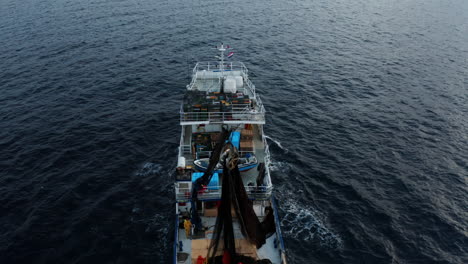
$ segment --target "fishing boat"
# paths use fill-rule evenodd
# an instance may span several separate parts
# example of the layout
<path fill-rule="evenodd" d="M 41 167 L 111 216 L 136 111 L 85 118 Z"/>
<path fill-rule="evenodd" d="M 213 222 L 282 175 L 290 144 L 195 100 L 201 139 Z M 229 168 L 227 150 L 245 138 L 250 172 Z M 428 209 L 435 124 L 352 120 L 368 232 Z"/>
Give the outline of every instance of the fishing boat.
<path fill-rule="evenodd" d="M 191 82 L 187 85 L 180 113 L 181 134 L 175 180 L 175 202 L 176 206 L 175 233 L 173 248 L 173 264 L 229 263 L 286 264 L 286 253 L 282 237 L 270 173 L 270 154 L 263 130 L 265 123 L 265 110 L 262 102 L 256 92 L 254 84 L 250 81 L 247 68 L 243 63 L 231 60 L 233 53 L 230 46 L 222 44 L 216 47 L 219 52 L 218 61 L 206 62 L 198 62 L 193 69 Z"/>

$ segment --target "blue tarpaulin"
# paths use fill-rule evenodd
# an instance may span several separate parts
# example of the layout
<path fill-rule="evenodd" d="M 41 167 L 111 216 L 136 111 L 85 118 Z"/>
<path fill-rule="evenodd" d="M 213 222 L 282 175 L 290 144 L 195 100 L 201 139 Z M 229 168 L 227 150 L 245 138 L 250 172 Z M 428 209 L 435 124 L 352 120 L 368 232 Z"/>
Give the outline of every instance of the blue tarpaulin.
<path fill-rule="evenodd" d="M 239 149 L 240 145 L 240 139 L 241 133 L 239 132 L 232 132 L 230 136 L 229 140 L 233 145 L 234 146 L 238 149 Z"/>
<path fill-rule="evenodd" d="M 208 184 L 208 189 L 211 190 L 215 190 L 219 189 L 219 177 L 218 173 L 214 173 L 209 183 Z M 202 177 L 204 173 L 202 172 L 194 172 L 196 173 L 192 173 L 192 182 L 195 182 L 198 178 Z"/>

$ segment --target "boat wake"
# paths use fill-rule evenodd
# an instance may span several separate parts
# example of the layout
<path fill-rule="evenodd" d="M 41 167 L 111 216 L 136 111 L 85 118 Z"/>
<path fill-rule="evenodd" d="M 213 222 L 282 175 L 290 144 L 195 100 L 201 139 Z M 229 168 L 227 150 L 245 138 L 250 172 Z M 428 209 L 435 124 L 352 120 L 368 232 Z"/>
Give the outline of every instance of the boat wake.
<path fill-rule="evenodd" d="M 265 134 L 265 138 L 273 142 L 281 149 L 286 152 L 290 151 L 286 148 L 282 146 L 281 142 L 279 142 L 279 141 L 272 138 L 266 135 Z"/>
<path fill-rule="evenodd" d="M 147 162 L 142 165 L 142 167 L 136 172 L 136 176 L 143 176 L 141 177 L 149 176 L 157 174 L 161 174 L 162 170 L 163 170 L 163 166 L 160 164 L 148 162 Z"/>
<path fill-rule="evenodd" d="M 284 173 L 290 172 L 292 168 L 291 166 L 288 162 L 280 161 L 271 161 L 270 165 L 270 169 L 272 172 L 276 172 L 276 171 Z"/>
<path fill-rule="evenodd" d="M 129 217 L 133 229 L 138 231 L 134 242 L 128 242 L 131 247 L 138 248 L 139 253 L 139 257 L 142 262 L 163 263 L 170 261 L 170 243 L 171 239 L 170 234 L 174 233 L 171 215 L 172 210 L 171 203 L 163 198 L 171 195 L 170 190 L 170 177 L 165 177 L 169 169 L 159 163 L 145 162 L 139 166 L 135 173 L 135 191 L 132 201 L 134 203 Z M 157 184 L 153 181 L 158 178 Z"/>
<path fill-rule="evenodd" d="M 285 236 L 301 241 L 308 241 L 318 243 L 321 247 L 325 247 L 331 249 L 342 249 L 342 240 L 340 236 L 336 234 L 326 226 L 320 218 L 319 212 L 312 208 L 303 204 L 301 204 L 292 192 L 288 191 L 280 196 L 282 199 L 280 207 L 285 215 L 282 218 L 281 225 Z"/>
<path fill-rule="evenodd" d="M 132 223 L 135 229 L 140 230 L 143 232 L 139 234 L 137 243 L 129 243 L 138 248 L 139 253 L 142 259 L 146 262 L 161 263 L 167 263 L 170 258 L 170 236 L 173 232 L 170 227 L 168 212 L 159 212 L 152 216 L 140 219 L 136 219 L 139 213 L 134 211 L 133 214 L 134 215 Z"/>

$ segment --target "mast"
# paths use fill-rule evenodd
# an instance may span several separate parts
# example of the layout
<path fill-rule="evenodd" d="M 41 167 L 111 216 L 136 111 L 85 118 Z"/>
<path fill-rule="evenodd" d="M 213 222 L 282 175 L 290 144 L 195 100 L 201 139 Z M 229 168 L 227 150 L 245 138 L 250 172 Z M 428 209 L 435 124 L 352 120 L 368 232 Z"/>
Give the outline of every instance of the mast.
<path fill-rule="evenodd" d="M 229 49 L 231 49 L 232 48 L 228 45 L 224 45 L 222 42 L 221 45 L 216 47 L 221 53 L 220 56 L 215 56 L 220 59 L 220 62 L 219 69 L 223 77 L 224 75 L 224 52 Z"/>

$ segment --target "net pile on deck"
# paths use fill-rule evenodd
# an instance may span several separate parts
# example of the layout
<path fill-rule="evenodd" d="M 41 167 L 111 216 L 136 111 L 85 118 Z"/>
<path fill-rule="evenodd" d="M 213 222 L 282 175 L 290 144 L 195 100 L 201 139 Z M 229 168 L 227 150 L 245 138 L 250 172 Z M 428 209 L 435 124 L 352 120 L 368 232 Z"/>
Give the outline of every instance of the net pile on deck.
<path fill-rule="evenodd" d="M 198 214 L 197 206 L 198 196 L 198 192 L 204 187 L 202 186 L 207 186 L 213 176 L 214 170 L 219 161 L 224 145 L 226 141 L 229 137 L 229 131 L 223 128 L 223 130 L 214 149 L 210 158 L 210 161 L 207 170 L 202 177 L 198 178 L 194 183 L 192 187 L 192 197 L 191 201 L 192 213 L 192 223 L 195 227 L 195 232 L 201 230 L 201 220 Z"/>
<path fill-rule="evenodd" d="M 252 257 L 240 255 L 236 253 L 236 249 L 233 222 L 231 211 L 233 209 L 239 221 L 242 233 L 252 245 L 253 243 L 258 249 L 265 243 L 267 236 L 273 234 L 275 230 L 273 211 L 270 209 L 262 224 L 258 219 L 253 208 L 253 202 L 249 199 L 242 180 L 237 164 L 238 156 L 237 151 L 231 143 L 221 144 L 225 146 L 219 149 L 224 150 L 222 156 L 221 161 L 223 165 L 223 176 L 221 200 L 214 230 L 214 235 L 209 248 L 207 257 L 210 264 L 219 263 L 236 263 L 240 262 L 244 264 L 253 263 L 272 263 L 268 260 L 256 260 Z M 213 153 L 208 172 L 210 175 L 212 169 L 219 161 L 219 155 L 217 159 L 218 152 Z M 219 244 L 222 238 L 223 256 L 217 256 Z M 226 138 L 224 130 L 222 138 Z M 216 162 L 212 165 L 211 161 Z M 217 151 L 219 146 L 216 146 Z"/>

